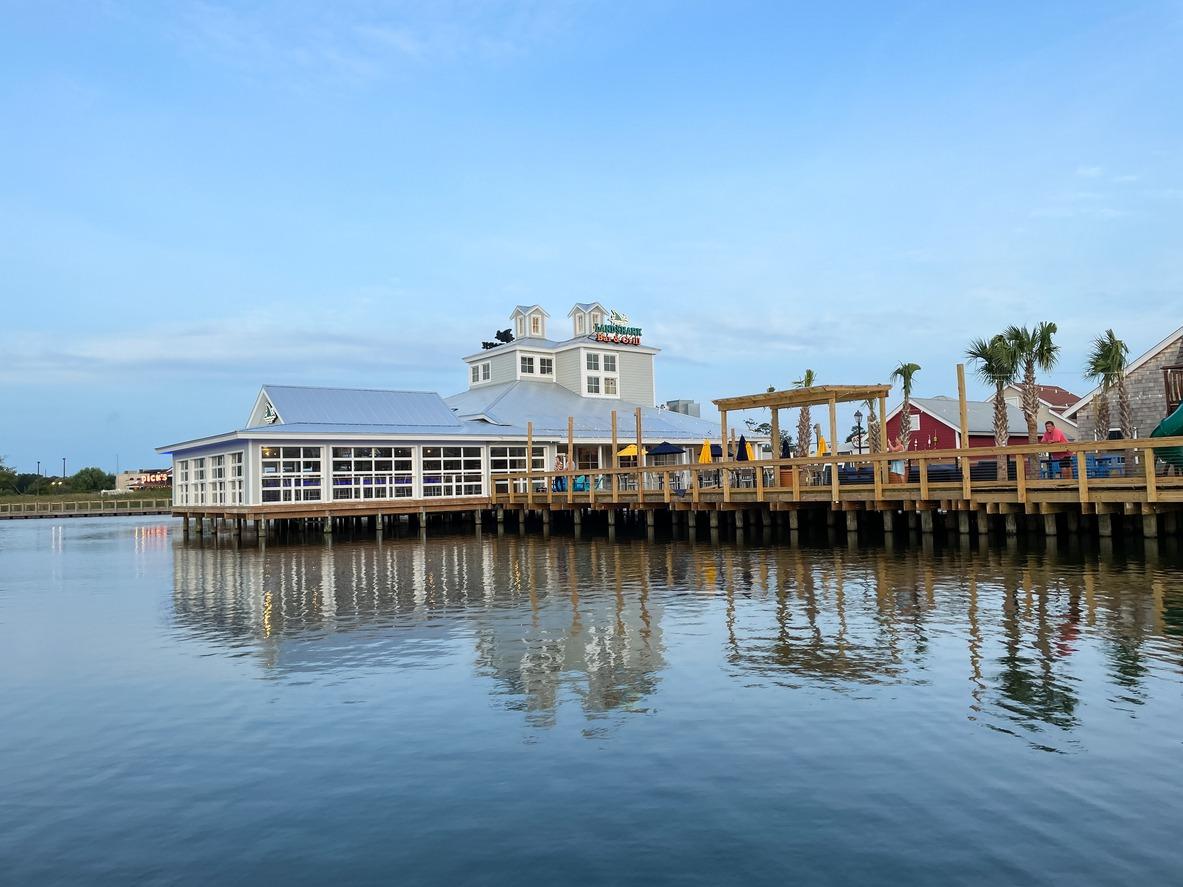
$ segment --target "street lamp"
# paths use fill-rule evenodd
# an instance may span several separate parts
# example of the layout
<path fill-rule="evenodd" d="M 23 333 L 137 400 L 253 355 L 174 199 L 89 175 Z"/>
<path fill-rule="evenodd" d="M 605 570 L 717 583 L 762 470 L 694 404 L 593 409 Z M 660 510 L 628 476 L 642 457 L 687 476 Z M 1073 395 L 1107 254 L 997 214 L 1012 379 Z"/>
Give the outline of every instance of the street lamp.
<path fill-rule="evenodd" d="M 857 451 L 861 456 L 862 450 L 862 425 L 863 415 L 861 410 L 856 410 L 854 414 L 856 421 L 856 441 Z"/>

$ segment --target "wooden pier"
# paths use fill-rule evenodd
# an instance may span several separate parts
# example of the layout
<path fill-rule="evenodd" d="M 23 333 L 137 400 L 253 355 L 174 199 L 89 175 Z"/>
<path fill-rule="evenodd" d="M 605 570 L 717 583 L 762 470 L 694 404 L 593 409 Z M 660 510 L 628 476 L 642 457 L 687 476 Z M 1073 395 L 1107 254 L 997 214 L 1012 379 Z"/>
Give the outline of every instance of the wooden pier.
<path fill-rule="evenodd" d="M 48 518 L 69 518 L 156 515 L 167 515 L 173 512 L 171 499 L 130 500 L 113 499 L 109 500 L 18 502 L 0 502 L 0 520 Z"/>

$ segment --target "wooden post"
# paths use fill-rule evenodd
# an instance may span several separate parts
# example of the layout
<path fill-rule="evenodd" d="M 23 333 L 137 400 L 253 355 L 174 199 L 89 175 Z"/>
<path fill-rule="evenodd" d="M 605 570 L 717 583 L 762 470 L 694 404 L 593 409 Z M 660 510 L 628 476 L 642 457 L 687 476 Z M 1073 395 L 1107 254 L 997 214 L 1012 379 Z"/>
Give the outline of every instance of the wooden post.
<path fill-rule="evenodd" d="M 781 458 L 780 432 L 779 421 L 779 408 L 773 407 L 771 411 L 771 439 L 772 456 L 773 460 L 777 460 Z"/>
<path fill-rule="evenodd" d="M 957 375 L 959 406 L 960 430 L 960 449 L 969 451 L 969 429 L 968 425 L 965 368 L 964 364 L 960 363 L 957 366 Z M 967 500 L 971 499 L 971 490 L 970 467 L 968 455 L 960 458 L 962 477 L 962 490 L 963 498 Z"/>
<path fill-rule="evenodd" d="M 1027 500 L 1026 475 L 1026 456 L 1016 456 L 1016 478 L 1018 499 L 1020 503 L 1026 504 Z"/>
<path fill-rule="evenodd" d="M 618 444 L 618 422 L 616 410 L 611 410 L 611 466 L 613 470 L 611 477 L 611 486 L 612 502 L 615 503 L 619 501 L 618 485 L 618 477 L 614 470 L 619 469 Z"/>
<path fill-rule="evenodd" d="M 567 503 L 573 502 L 573 489 L 575 476 L 574 471 L 574 444 L 573 427 L 574 423 L 573 416 L 569 416 L 567 426 L 567 468 L 568 472 L 567 485 Z"/>
<path fill-rule="evenodd" d="M 532 462 L 533 440 L 533 424 L 531 420 L 527 424 L 527 451 L 526 455 L 527 467 L 527 503 L 529 507 L 533 506 Z M 510 487 L 512 491 L 512 481 Z"/>
<path fill-rule="evenodd" d="M 879 419 L 881 431 L 881 443 L 886 448 L 888 441 L 887 434 L 886 401 L 886 395 L 879 395 Z"/>
<path fill-rule="evenodd" d="M 1087 473 L 1087 453 L 1083 449 L 1076 452 L 1077 463 L 1078 491 L 1080 503 L 1083 505 L 1089 503 L 1089 489 Z"/>
<path fill-rule="evenodd" d="M 636 455 L 637 473 L 637 487 L 638 503 L 643 502 L 643 490 L 644 474 L 643 470 L 645 463 L 643 444 L 642 410 L 639 406 L 635 411 L 635 429 L 637 456 Z"/>
<path fill-rule="evenodd" d="M 920 486 L 920 491 L 921 499 L 927 501 L 929 497 L 929 490 L 927 466 L 927 461 L 923 456 L 919 460 Z"/>
<path fill-rule="evenodd" d="M 832 501 L 837 504 L 840 497 L 838 464 L 836 456 L 837 444 L 836 398 L 832 397 L 829 400 L 829 422 L 831 435 L 829 453 L 832 460 L 831 485 Z"/>
<path fill-rule="evenodd" d="M 1142 452 L 1145 472 L 1147 499 L 1147 503 L 1154 503 L 1158 502 L 1157 482 L 1155 472 L 1155 458 L 1153 450 L 1143 445 Z"/>

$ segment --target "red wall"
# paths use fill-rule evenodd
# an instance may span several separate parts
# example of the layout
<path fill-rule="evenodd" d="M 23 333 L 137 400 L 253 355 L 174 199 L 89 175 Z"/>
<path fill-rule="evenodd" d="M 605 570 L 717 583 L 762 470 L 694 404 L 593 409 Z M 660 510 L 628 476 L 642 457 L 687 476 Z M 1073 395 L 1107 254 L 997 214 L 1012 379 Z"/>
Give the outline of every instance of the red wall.
<path fill-rule="evenodd" d="M 957 445 L 957 430 L 912 406 L 911 450 L 936 449 L 954 449 Z M 969 447 L 994 447 L 994 439 L 992 434 L 986 436 L 970 435 Z M 887 421 L 887 430 L 890 439 L 895 439 L 899 435 L 901 414 L 896 414 Z M 1007 445 L 1026 443 L 1026 435 L 1011 435 Z M 935 445 L 931 444 L 929 439 L 933 435 L 936 439 Z"/>

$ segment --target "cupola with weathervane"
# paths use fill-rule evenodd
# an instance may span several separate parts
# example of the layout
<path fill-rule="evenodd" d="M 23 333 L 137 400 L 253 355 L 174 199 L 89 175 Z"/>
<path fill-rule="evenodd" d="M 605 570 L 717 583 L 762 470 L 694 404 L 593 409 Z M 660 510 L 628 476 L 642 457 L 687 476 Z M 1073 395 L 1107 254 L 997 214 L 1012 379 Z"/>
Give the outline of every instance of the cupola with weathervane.
<path fill-rule="evenodd" d="M 518 305 L 511 314 L 511 319 L 514 324 L 514 334 L 516 338 L 546 338 L 546 321 L 549 316 L 546 311 L 538 305 L 526 306 Z"/>

